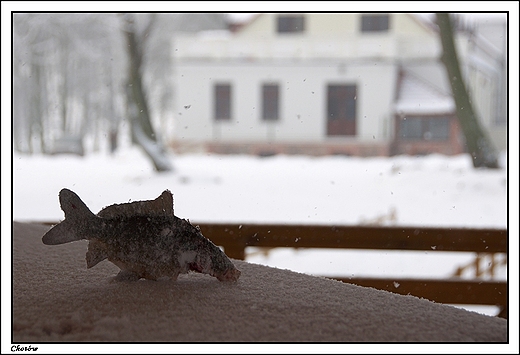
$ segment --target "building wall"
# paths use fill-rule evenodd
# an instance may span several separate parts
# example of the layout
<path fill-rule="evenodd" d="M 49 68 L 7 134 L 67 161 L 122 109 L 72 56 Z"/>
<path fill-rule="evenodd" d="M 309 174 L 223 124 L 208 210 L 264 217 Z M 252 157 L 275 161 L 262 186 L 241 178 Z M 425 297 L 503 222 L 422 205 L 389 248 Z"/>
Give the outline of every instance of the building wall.
<path fill-rule="evenodd" d="M 176 87 L 181 88 L 176 95 L 176 113 L 175 140 L 204 142 L 210 140 L 225 142 L 235 142 L 247 140 L 253 142 L 315 142 L 352 140 L 375 142 L 392 140 L 391 117 L 393 94 L 397 70 L 393 64 L 382 62 L 351 63 L 334 61 L 311 63 L 294 63 L 285 61 L 273 63 L 256 62 L 248 63 L 207 62 L 203 64 L 178 63 L 176 67 Z M 357 135 L 353 137 L 327 137 L 326 131 L 327 89 L 328 84 L 357 84 Z M 276 121 L 264 121 L 261 116 L 261 89 L 263 83 L 279 83 L 280 118 Z M 228 121 L 215 121 L 214 116 L 214 97 L 213 88 L 216 83 L 230 83 L 232 87 L 232 118 Z"/>
<path fill-rule="evenodd" d="M 433 58 L 440 55 L 440 43 L 435 32 L 428 29 L 412 14 L 390 14 L 389 30 L 382 32 L 361 32 L 361 14 L 305 14 L 305 30 L 301 33 L 276 33 L 277 14 L 263 14 L 258 16 L 236 33 L 225 35 L 219 33 L 185 34 L 176 38 L 174 55 L 178 60 L 201 58 L 221 60 L 234 59 L 251 60 L 281 58 L 294 60 L 303 59 L 363 59 L 368 58 L 385 60 Z"/>
<path fill-rule="evenodd" d="M 361 16 L 368 14 L 352 13 L 321 13 L 317 14 L 303 14 L 305 17 L 305 30 L 303 33 L 291 34 L 286 34 L 283 36 L 302 37 L 347 37 L 356 36 L 360 33 L 361 23 Z M 236 33 L 238 38 L 258 37 L 267 38 L 276 38 L 280 36 L 276 32 L 277 18 L 280 14 L 271 13 L 259 15 L 251 20 L 252 21 Z M 395 13 L 390 15 L 389 28 L 388 34 L 410 34 L 431 36 L 432 31 L 419 21 L 416 15 L 410 14 Z M 364 35 L 374 35 L 374 33 Z M 284 15 L 292 15 L 290 14 L 281 14 Z"/>

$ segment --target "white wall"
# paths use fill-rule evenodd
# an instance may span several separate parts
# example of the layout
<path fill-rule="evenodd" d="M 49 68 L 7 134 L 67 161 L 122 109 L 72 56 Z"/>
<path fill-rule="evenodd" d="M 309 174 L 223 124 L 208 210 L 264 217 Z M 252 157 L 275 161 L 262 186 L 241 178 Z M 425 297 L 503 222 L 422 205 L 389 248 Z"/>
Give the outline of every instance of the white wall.
<path fill-rule="evenodd" d="M 359 36 L 361 25 L 361 17 L 366 14 L 354 13 L 305 13 L 305 31 L 302 33 L 287 34 L 281 35 L 287 37 L 299 38 L 306 37 L 329 37 L 342 38 L 354 36 Z M 237 36 L 241 38 L 276 38 L 281 36 L 276 32 L 277 17 L 282 14 L 270 13 L 264 13 L 258 15 L 249 23 L 237 32 Z M 396 33 L 403 34 L 415 33 L 414 34 L 430 36 L 433 34 L 432 30 L 426 27 L 415 14 L 389 13 L 390 18 L 388 34 Z M 374 34 L 368 34 L 369 37 Z"/>
<path fill-rule="evenodd" d="M 219 60 L 230 58 L 247 60 L 258 59 L 270 60 L 275 59 L 313 59 L 317 58 L 328 59 L 334 58 L 338 60 L 343 59 L 385 58 L 390 59 L 429 59 L 440 55 L 440 43 L 436 37 L 414 34 L 403 35 L 383 34 L 373 34 L 362 36 L 355 35 L 339 37 L 305 37 L 251 38 L 218 36 L 214 34 L 185 34 L 175 39 L 175 58 L 189 60 L 202 58 Z"/>
<path fill-rule="evenodd" d="M 191 61 L 189 62 L 176 62 L 175 73 L 177 91 L 175 99 L 176 112 L 175 139 L 200 142 L 211 140 L 231 142 L 252 141 L 263 142 L 267 141 L 288 142 L 320 142 L 325 140 L 352 139 L 372 142 L 391 139 L 390 116 L 396 80 L 397 70 L 395 64 L 382 62 L 296 61 L 279 61 L 246 63 L 240 62 Z M 357 118 L 357 136 L 345 138 L 326 138 L 327 84 L 348 84 L 356 84 L 358 89 Z M 275 122 L 264 122 L 261 117 L 261 84 L 269 82 L 278 83 L 280 87 L 280 119 Z M 213 96 L 213 87 L 217 82 L 232 83 L 232 120 L 215 122 L 213 116 L 214 107 Z M 183 107 L 190 105 L 189 110 Z"/>

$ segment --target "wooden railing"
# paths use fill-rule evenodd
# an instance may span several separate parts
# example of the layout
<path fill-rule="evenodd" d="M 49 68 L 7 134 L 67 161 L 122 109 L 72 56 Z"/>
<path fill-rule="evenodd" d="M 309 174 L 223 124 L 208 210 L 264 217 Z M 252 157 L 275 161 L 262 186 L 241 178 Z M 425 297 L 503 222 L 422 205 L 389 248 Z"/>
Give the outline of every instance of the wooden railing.
<path fill-rule="evenodd" d="M 249 246 L 273 248 L 278 247 L 307 248 L 329 248 L 391 250 L 441 251 L 471 252 L 488 254 L 507 253 L 507 230 L 502 229 L 439 228 L 417 227 L 347 226 L 286 225 L 272 224 L 226 224 L 192 223 L 199 225 L 203 234 L 216 244 L 222 246 L 229 257 L 242 260 L 246 257 L 245 248 Z M 478 279 L 467 280 L 456 277 L 444 280 L 432 279 L 374 278 L 344 277 L 340 276 L 334 277 L 326 276 L 343 282 L 380 289 L 404 295 L 412 295 L 428 299 L 440 303 L 494 305 L 500 308 L 499 316 L 507 319 L 507 282 Z"/>
<path fill-rule="evenodd" d="M 450 251 L 486 254 L 508 253 L 508 232 L 504 229 L 441 228 L 423 227 L 346 226 L 296 225 L 274 224 L 231 224 L 197 223 L 192 221 L 192 224 L 199 226 L 203 235 L 224 248 L 226 254 L 231 258 L 245 260 L 246 256 L 245 248 L 249 246 L 272 248 L 280 247 L 303 248 L 332 248 L 382 250 Z M 388 291 L 404 295 L 411 295 L 428 299 L 439 303 L 499 306 L 500 310 L 498 316 L 507 319 L 508 290 L 506 281 L 496 281 L 477 278 L 468 280 L 457 277 L 441 280 L 436 279 L 382 278 L 370 278 L 334 276 L 326 277 L 344 282 Z M 53 225 L 58 222 L 45 222 L 44 224 Z"/>

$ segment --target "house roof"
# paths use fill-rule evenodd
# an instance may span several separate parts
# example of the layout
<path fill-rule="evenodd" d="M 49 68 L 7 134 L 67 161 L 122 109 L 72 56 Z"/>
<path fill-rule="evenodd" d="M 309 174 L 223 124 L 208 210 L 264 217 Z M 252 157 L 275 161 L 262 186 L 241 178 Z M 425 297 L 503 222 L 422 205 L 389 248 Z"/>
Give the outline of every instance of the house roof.
<path fill-rule="evenodd" d="M 395 112 L 401 114 L 418 114 L 422 115 L 441 114 L 453 113 L 455 109 L 455 104 L 452 96 L 442 92 L 431 84 L 407 71 L 402 71 L 397 90 L 397 99 L 395 103 Z"/>

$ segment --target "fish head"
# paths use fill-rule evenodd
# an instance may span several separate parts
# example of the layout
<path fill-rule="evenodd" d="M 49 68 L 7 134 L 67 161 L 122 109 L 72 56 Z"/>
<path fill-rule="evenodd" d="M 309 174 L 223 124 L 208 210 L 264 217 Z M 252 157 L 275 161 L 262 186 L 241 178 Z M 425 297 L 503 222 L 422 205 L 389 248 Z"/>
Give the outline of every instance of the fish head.
<path fill-rule="evenodd" d="M 241 272 L 237 269 L 233 263 L 221 249 L 216 246 L 210 257 L 211 263 L 211 270 L 210 274 L 215 277 L 220 281 L 237 281 L 240 276 Z"/>
<path fill-rule="evenodd" d="M 189 247 L 187 251 L 180 254 L 179 261 L 181 265 L 186 264 L 190 270 L 208 274 L 215 277 L 221 281 L 237 281 L 241 273 L 235 266 L 222 249 L 221 249 L 204 236 L 198 226 L 194 226 L 187 220 L 181 220 L 180 223 L 182 229 L 182 233 L 190 236 L 187 244 Z"/>
<path fill-rule="evenodd" d="M 219 281 L 229 281 L 236 282 L 240 276 L 241 275 L 241 271 L 237 269 L 233 266 L 233 268 L 230 268 L 222 274 L 216 276 Z"/>

